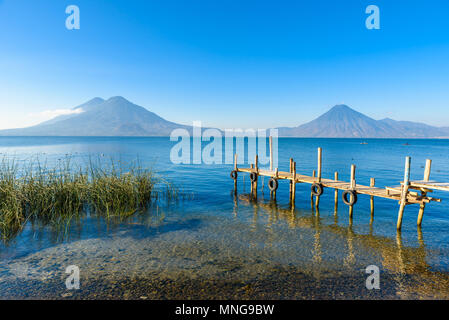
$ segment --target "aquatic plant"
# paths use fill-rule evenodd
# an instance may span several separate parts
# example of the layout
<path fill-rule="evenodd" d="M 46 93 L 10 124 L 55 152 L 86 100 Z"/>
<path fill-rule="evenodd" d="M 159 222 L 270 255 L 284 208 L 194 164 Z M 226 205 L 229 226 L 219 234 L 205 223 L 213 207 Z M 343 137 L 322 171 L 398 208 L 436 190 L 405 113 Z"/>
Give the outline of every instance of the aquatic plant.
<path fill-rule="evenodd" d="M 137 212 L 145 212 L 154 201 L 164 196 L 168 199 L 176 199 L 179 195 L 179 191 L 171 184 L 150 170 L 142 167 L 138 161 L 126 164 L 118 160 L 106 161 L 100 157 L 94 160 L 90 158 L 86 165 L 74 164 L 70 157 L 60 160 L 55 165 L 51 166 L 36 159 L 19 163 L 13 159 L 4 157 L 0 165 L 0 235 L 3 240 L 9 239 L 20 231 L 27 222 L 37 220 L 54 224 L 68 223 L 72 218 L 86 212 L 106 217 L 126 218 Z"/>

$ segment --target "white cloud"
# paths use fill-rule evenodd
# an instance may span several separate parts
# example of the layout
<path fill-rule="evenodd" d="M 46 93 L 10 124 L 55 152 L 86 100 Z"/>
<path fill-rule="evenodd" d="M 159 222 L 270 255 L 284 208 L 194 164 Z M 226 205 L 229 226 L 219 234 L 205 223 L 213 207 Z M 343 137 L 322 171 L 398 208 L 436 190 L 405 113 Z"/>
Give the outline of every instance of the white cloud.
<path fill-rule="evenodd" d="M 28 117 L 32 117 L 33 118 L 33 122 L 41 122 L 53 119 L 54 118 L 63 115 L 79 114 L 85 111 L 80 108 L 76 109 L 63 109 L 47 110 L 37 113 L 32 113 L 28 114 Z"/>

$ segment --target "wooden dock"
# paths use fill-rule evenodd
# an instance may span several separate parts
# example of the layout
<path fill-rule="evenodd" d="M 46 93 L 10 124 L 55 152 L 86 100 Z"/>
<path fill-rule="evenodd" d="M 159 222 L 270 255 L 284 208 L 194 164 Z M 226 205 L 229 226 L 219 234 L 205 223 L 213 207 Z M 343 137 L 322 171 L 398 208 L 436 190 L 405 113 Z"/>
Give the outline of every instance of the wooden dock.
<path fill-rule="evenodd" d="M 296 168 L 296 163 L 290 158 L 290 172 L 278 171 L 278 168 L 273 168 L 272 145 L 272 139 L 270 136 L 270 170 L 259 169 L 258 158 L 257 154 L 254 163 L 248 168 L 239 168 L 237 165 L 237 154 L 234 155 L 234 169 L 231 173 L 234 183 L 235 193 L 237 190 L 237 177 L 239 172 L 250 174 L 251 186 L 251 195 L 257 200 L 257 193 L 258 177 L 263 176 L 270 177 L 268 184 L 272 197 L 276 200 L 276 192 L 279 184 L 279 180 L 288 180 L 290 184 L 290 202 L 293 207 L 295 206 L 296 183 L 307 183 L 311 185 L 311 204 L 318 209 L 320 198 L 325 188 L 331 188 L 335 190 L 335 206 L 338 206 L 338 190 L 342 191 L 343 202 L 349 206 L 349 215 L 352 219 L 353 206 L 357 203 L 357 195 L 370 195 L 371 213 L 373 217 L 374 209 L 374 197 L 384 198 L 399 201 L 399 209 L 397 223 L 397 229 L 400 230 L 402 226 L 402 220 L 405 206 L 412 204 L 419 204 L 420 207 L 418 215 L 417 224 L 420 227 L 422 223 L 424 213 L 425 205 L 431 202 L 440 202 L 441 200 L 437 198 L 431 197 L 428 194 L 436 190 L 449 192 L 449 183 L 443 183 L 429 180 L 432 161 L 428 159 L 426 162 L 423 180 L 417 181 L 410 181 L 410 170 L 411 158 L 406 156 L 404 175 L 404 180 L 397 186 L 386 187 L 384 188 L 375 187 L 375 179 L 371 177 L 369 186 L 357 184 L 355 179 L 356 171 L 355 165 L 351 165 L 351 176 L 349 182 L 338 180 L 338 172 L 335 172 L 334 179 L 322 178 L 321 170 L 322 166 L 322 149 L 318 147 L 317 169 L 313 171 L 311 176 L 297 173 Z"/>

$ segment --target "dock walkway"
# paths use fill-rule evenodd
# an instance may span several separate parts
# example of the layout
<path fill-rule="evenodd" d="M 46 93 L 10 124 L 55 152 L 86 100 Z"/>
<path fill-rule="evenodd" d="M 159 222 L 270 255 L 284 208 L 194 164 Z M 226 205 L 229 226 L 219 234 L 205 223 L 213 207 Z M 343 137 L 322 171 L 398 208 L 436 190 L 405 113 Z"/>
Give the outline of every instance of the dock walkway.
<path fill-rule="evenodd" d="M 338 201 L 338 190 L 343 191 L 343 202 L 350 207 L 350 218 L 352 218 L 353 207 L 357 201 L 357 194 L 367 195 L 371 197 L 371 213 L 373 216 L 374 208 L 374 197 L 390 199 L 398 201 L 400 205 L 397 223 L 397 230 L 401 229 L 405 205 L 416 204 L 420 205 L 418 216 L 417 225 L 420 227 L 422 223 L 425 205 L 431 202 L 441 202 L 441 199 L 428 196 L 428 194 L 436 190 L 449 192 L 449 183 L 443 183 L 429 180 L 430 176 L 431 163 L 430 159 L 426 160 L 423 180 L 417 181 L 410 181 L 410 169 L 411 157 L 406 157 L 405 165 L 404 180 L 400 182 L 400 186 L 375 187 L 375 179 L 371 177 L 370 186 L 357 184 L 355 178 L 355 165 L 351 165 L 351 177 L 349 182 L 338 180 L 338 172 L 335 172 L 334 179 L 322 178 L 321 174 L 322 158 L 322 149 L 318 147 L 318 163 L 317 170 L 313 170 L 312 176 L 303 175 L 296 172 L 296 162 L 290 159 L 290 172 L 278 171 L 278 168 L 273 169 L 272 147 L 272 139 L 270 136 L 270 170 L 260 169 L 258 163 L 258 156 L 256 155 L 254 164 L 251 164 L 250 168 L 239 168 L 237 165 L 237 154 L 234 155 L 234 169 L 231 173 L 231 176 L 234 180 L 235 193 L 237 190 L 237 176 L 239 172 L 244 173 L 249 173 L 251 182 L 251 193 L 257 200 L 257 184 L 258 176 L 265 176 L 270 178 L 268 185 L 271 192 L 271 196 L 275 199 L 279 180 L 289 180 L 290 184 L 290 202 L 293 207 L 295 203 L 296 183 L 306 183 L 311 184 L 311 196 L 312 202 L 318 209 L 320 196 L 323 192 L 324 188 L 331 188 L 335 190 L 335 204 L 337 207 Z M 313 202 L 313 197 L 315 197 L 315 202 Z"/>

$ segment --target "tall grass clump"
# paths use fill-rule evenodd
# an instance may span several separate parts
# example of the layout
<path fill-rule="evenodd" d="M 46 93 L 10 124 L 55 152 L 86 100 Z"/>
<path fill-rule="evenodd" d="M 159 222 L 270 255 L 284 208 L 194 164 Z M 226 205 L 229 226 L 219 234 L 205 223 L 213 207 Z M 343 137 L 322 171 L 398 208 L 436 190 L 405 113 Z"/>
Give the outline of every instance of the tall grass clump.
<path fill-rule="evenodd" d="M 52 166 L 41 162 L 37 159 L 19 164 L 15 161 L 5 157 L 2 161 L 0 167 L 0 235 L 3 240 L 9 239 L 20 231 L 27 221 L 38 219 L 46 223 L 66 221 L 83 213 L 88 212 L 109 218 L 114 217 L 127 217 L 137 212 L 145 212 L 152 203 L 163 195 L 172 200 L 178 196 L 178 190 L 148 169 L 143 168 L 138 162 L 125 165 L 120 161 L 114 160 L 106 161 L 99 158 L 95 160 L 90 159 L 85 165 L 74 164 L 69 157 Z"/>
<path fill-rule="evenodd" d="M 23 207 L 22 198 L 20 192 L 21 184 L 17 177 L 18 165 L 13 161 L 7 161 L 3 158 L 0 168 L 0 230 L 2 238 L 8 238 L 15 234 L 19 230 L 25 219 L 25 216 L 23 212 Z"/>
<path fill-rule="evenodd" d="M 125 172 L 123 166 L 116 162 L 112 161 L 108 167 L 103 166 L 90 163 L 90 181 L 88 191 L 88 204 L 95 212 L 107 214 L 105 216 L 127 216 L 132 214 L 137 211 L 146 210 L 151 202 L 153 195 L 157 197 L 157 194 L 153 194 L 155 184 L 159 181 L 151 171 L 144 169 L 139 165 L 129 166 Z"/>

